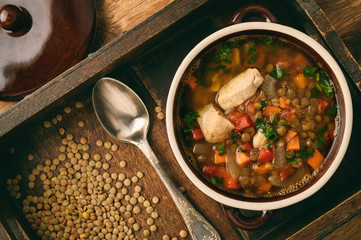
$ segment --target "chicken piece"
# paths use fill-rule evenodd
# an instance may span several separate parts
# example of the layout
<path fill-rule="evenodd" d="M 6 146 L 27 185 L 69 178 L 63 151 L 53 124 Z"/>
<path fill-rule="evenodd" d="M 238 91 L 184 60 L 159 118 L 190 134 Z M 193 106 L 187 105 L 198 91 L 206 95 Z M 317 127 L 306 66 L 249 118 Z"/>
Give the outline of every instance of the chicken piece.
<path fill-rule="evenodd" d="M 220 142 L 224 140 L 226 136 L 227 133 L 234 129 L 234 125 L 231 122 L 221 115 L 219 113 L 212 104 L 207 104 L 209 105 L 204 106 L 199 112 L 200 117 L 196 118 L 200 126 L 205 138 L 207 142 L 214 143 Z"/>
<path fill-rule="evenodd" d="M 235 77 L 227 84 L 222 88 L 220 89 L 218 94 L 217 101 L 221 108 L 226 111 L 231 110 L 236 106 L 240 105 L 242 103 L 250 97 L 255 94 L 259 86 L 263 83 L 264 79 L 260 73 L 256 68 L 248 68 L 248 69 Z"/>
<path fill-rule="evenodd" d="M 259 148 L 265 145 L 267 141 L 267 140 L 261 129 L 259 129 L 257 133 L 254 135 L 253 140 L 253 147 L 255 148 Z"/>

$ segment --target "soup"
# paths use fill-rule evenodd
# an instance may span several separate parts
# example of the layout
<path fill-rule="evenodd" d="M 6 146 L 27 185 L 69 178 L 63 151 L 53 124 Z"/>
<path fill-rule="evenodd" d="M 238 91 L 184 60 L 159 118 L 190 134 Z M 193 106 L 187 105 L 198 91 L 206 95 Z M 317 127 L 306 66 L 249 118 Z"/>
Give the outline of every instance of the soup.
<path fill-rule="evenodd" d="M 273 196 L 279 194 L 301 182 L 306 182 L 317 174 L 333 142 L 337 107 L 332 83 L 325 71 L 304 51 L 291 43 L 274 37 L 262 36 L 235 37 L 211 49 L 196 60 L 195 67 L 189 70 L 186 79 L 186 84 L 181 93 L 181 104 L 180 113 L 183 142 L 206 179 L 217 187 L 233 193 L 250 196 Z"/>

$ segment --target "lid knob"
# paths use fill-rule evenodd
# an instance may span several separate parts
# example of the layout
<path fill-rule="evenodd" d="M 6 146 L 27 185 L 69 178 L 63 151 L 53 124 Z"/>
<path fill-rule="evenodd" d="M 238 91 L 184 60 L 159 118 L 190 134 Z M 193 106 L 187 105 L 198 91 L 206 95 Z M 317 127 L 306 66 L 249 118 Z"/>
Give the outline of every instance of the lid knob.
<path fill-rule="evenodd" d="M 13 5 L 8 4 L 8 5 L 3 6 L 0 10 L 0 26 L 6 31 L 7 31 L 9 35 L 15 36 L 19 36 L 24 34 L 30 30 L 32 24 L 30 14 L 23 8 Z"/>

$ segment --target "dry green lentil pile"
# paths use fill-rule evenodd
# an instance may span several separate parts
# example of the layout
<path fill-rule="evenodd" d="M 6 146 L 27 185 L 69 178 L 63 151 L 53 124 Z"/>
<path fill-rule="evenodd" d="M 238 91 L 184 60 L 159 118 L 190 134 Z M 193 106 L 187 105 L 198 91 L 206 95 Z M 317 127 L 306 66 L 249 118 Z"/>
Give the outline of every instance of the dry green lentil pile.
<path fill-rule="evenodd" d="M 43 188 L 43 194 L 39 196 L 33 195 L 22 196 L 22 211 L 34 231 L 43 239 L 145 239 L 152 238 L 152 233 L 158 230 L 156 223 L 159 215 L 154 206 L 161 200 L 155 196 L 149 199 L 142 195 L 142 188 L 138 181 L 145 175 L 140 171 L 133 176 L 128 176 L 124 173 L 117 173 L 111 170 L 110 161 L 114 158 L 111 153 L 119 150 L 118 145 L 98 139 L 94 145 L 94 149 L 103 147 L 110 151 L 103 155 L 96 153 L 92 155 L 87 151 L 91 148 L 86 137 L 81 137 L 77 142 L 71 133 L 66 133 L 65 129 L 61 127 L 57 130 L 62 137 L 59 153 L 55 158 L 42 160 L 25 179 L 19 174 L 11 179 L 7 179 L 7 188 L 11 196 L 17 199 L 21 199 L 20 180 L 26 181 L 28 189 Z M 52 121 L 44 121 L 43 126 L 47 128 L 59 123 L 62 119 L 62 115 L 58 114 Z M 187 237 L 187 231 L 181 230 L 179 234 L 181 239 Z M 34 155 L 30 152 L 27 156 L 27 160 L 34 161 Z M 121 169 L 126 167 L 125 160 L 118 162 Z M 63 112 L 70 115 L 72 108 L 66 107 Z M 165 235 L 162 238 L 175 240 L 179 238 Z M 78 108 L 84 107 L 80 101 L 74 105 Z M 86 125 L 84 121 L 79 121 L 79 127 Z"/>

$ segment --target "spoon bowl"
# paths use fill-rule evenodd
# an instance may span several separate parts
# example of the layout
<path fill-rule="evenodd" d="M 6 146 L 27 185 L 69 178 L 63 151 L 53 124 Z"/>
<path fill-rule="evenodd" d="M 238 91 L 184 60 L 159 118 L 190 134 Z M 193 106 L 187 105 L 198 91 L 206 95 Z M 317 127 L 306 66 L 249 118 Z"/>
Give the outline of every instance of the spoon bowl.
<path fill-rule="evenodd" d="M 168 190 L 182 216 L 193 239 L 212 239 L 216 240 L 221 239 L 220 235 L 192 205 L 178 189 L 162 167 L 159 161 L 152 150 L 147 140 L 147 134 L 149 127 L 149 115 L 146 107 L 137 94 L 124 84 L 114 79 L 108 78 L 103 78 L 94 85 L 92 97 L 94 109 L 97 117 L 104 129 L 114 138 L 122 142 L 131 143 L 139 147 L 148 159 Z"/>
<path fill-rule="evenodd" d="M 149 128 L 149 115 L 146 106 L 135 92 L 127 86 L 116 80 L 109 78 L 104 78 L 97 82 L 93 89 L 93 94 L 92 96 L 94 109 L 97 117 L 105 130 L 113 137 L 119 140 L 119 141 L 132 143 L 137 145 L 143 140 L 145 139 Z"/>

